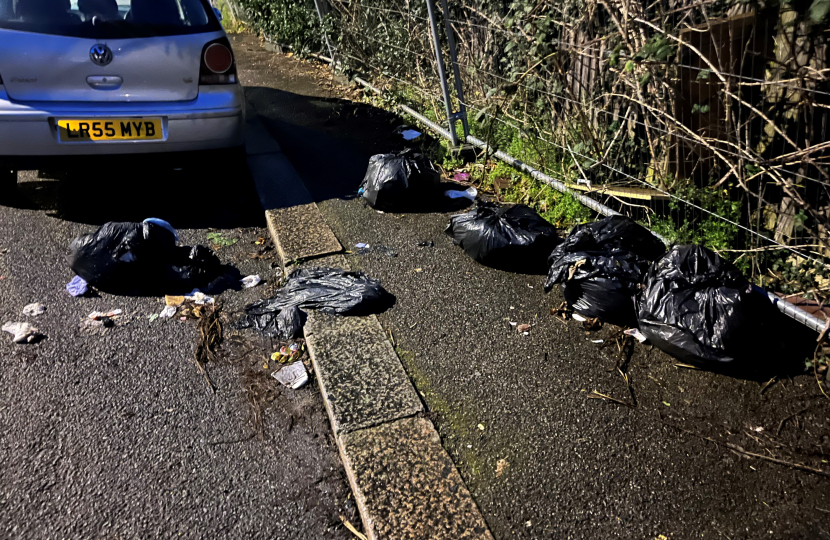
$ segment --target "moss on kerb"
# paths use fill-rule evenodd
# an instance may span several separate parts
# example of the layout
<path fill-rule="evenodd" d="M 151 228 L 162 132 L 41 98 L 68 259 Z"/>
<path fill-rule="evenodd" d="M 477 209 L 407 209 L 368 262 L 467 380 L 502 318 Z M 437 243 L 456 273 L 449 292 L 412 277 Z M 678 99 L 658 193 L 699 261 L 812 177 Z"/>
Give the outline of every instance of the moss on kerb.
<path fill-rule="evenodd" d="M 438 415 L 437 428 L 443 439 L 447 441 L 466 440 L 479 431 L 477 427 L 479 420 L 470 407 L 466 404 L 458 410 L 453 409 L 449 404 L 433 387 L 426 375 L 417 366 L 415 360 L 416 354 L 397 345 L 395 349 L 416 389 L 422 397 L 428 410 Z M 468 485 L 476 477 L 482 474 L 485 470 L 484 461 L 474 450 L 465 448 L 465 444 L 460 443 L 449 446 L 444 443 L 445 448 L 452 454 L 456 454 L 456 465 L 464 470 Z"/>

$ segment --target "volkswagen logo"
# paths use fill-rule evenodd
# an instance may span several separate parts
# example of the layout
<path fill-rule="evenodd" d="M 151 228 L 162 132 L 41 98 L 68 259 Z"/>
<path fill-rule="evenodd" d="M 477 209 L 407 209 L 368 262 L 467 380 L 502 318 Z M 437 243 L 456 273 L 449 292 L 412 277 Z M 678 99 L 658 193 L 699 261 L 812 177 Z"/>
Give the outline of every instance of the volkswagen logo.
<path fill-rule="evenodd" d="M 100 66 L 107 66 L 113 59 L 113 53 L 105 44 L 95 44 L 90 50 L 90 58 L 93 63 Z"/>

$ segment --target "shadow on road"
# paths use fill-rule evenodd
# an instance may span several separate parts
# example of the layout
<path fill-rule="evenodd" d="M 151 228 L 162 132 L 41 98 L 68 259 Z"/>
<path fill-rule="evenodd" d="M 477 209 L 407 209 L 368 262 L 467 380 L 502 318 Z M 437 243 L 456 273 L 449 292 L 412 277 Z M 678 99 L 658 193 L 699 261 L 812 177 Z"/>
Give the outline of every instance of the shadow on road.
<path fill-rule="evenodd" d="M 140 221 L 149 217 L 161 218 L 181 229 L 256 227 L 264 225 L 264 218 L 252 179 L 241 155 L 232 157 L 221 152 L 212 157 L 208 154 L 202 162 L 177 163 L 155 156 L 125 160 L 91 158 L 73 163 L 69 169 L 50 171 L 24 171 L 20 173 L 17 194 L 3 201 L 4 205 L 24 209 L 43 210 L 60 219 L 98 226 L 109 221 Z"/>

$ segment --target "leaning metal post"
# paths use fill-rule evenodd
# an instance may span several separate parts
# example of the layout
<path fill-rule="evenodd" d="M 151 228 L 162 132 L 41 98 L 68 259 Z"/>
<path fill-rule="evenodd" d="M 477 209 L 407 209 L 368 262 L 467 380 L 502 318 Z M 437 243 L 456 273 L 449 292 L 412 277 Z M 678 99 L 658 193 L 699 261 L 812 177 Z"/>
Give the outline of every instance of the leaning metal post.
<path fill-rule="evenodd" d="M 453 109 L 443 59 L 434 10 L 434 0 L 426 0 L 427 8 L 430 21 L 431 32 L 434 45 L 439 75 L 442 91 L 444 97 L 445 105 L 452 145 L 458 147 L 458 138 L 455 129 L 455 124 L 456 120 L 453 113 Z"/>
<path fill-rule="evenodd" d="M 320 6 L 320 2 L 324 2 L 327 0 L 314 0 L 316 10 L 321 26 L 321 31 L 330 56 L 332 59 L 332 66 L 336 65 L 335 61 L 334 63 L 335 58 L 332 47 L 329 41 L 324 25 L 323 14 Z"/>
<path fill-rule="evenodd" d="M 447 0 L 441 0 L 442 7 L 444 14 L 445 29 L 447 36 L 450 55 L 454 76 L 454 83 L 459 104 L 459 112 L 456 117 L 461 119 L 465 138 L 470 135 L 462 82 L 459 67 L 457 60 L 457 54 L 453 31 L 450 20 L 450 15 Z"/>

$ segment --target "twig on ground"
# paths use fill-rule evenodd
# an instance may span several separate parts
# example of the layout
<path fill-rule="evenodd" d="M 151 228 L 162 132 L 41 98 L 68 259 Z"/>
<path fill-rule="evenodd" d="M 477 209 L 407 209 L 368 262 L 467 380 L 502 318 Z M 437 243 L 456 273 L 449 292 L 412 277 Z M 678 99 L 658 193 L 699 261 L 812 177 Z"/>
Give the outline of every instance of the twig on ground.
<path fill-rule="evenodd" d="M 705 436 L 670 423 L 663 421 L 664 425 L 671 427 L 688 434 L 713 443 L 743 456 L 759 459 L 824 476 L 830 477 L 830 471 L 819 469 L 802 464 L 788 461 L 747 451 L 739 446 L 732 443 L 719 441 L 710 437 Z"/>
<path fill-rule="evenodd" d="M 631 404 L 604 394 L 600 393 L 596 391 L 593 391 L 585 397 L 589 399 L 600 399 L 608 401 L 634 409 L 636 406 Z"/>
<path fill-rule="evenodd" d="M 341 515 L 340 518 L 344 525 L 354 536 L 360 540 L 368 540 L 366 536 L 358 531 L 345 517 Z"/>
<path fill-rule="evenodd" d="M 776 436 L 780 435 L 784 425 L 787 421 L 794 418 L 803 413 L 807 411 L 811 407 L 807 407 L 797 412 L 782 419 L 779 424 L 776 430 Z"/>

